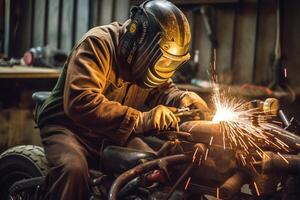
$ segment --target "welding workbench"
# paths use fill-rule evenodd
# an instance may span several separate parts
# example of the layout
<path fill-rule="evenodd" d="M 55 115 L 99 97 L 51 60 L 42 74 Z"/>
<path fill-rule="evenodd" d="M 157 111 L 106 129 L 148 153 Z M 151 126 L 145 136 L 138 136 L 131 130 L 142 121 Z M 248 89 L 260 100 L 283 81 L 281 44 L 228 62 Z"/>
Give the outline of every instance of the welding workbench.
<path fill-rule="evenodd" d="M 61 68 L 55 68 L 37 67 L 27 66 L 14 65 L 10 66 L 0 66 L 0 108 L 6 108 L 19 107 L 26 108 L 34 106 L 31 96 L 33 92 L 40 91 L 51 91 L 55 85 L 59 76 L 61 72 Z"/>
<path fill-rule="evenodd" d="M 34 67 L 30 66 L 20 66 L 14 65 L 16 66 L 0 66 L 0 79 L 56 79 L 60 76 L 61 69 L 57 68 Z M 244 88 L 240 86 L 230 86 L 230 91 L 229 93 L 233 96 L 241 96 L 247 99 L 251 99 L 256 98 L 260 99 L 261 98 L 275 97 L 281 99 L 286 99 L 291 97 L 285 92 L 273 92 L 271 96 L 268 92 L 260 90 L 248 88 Z M 203 88 L 189 84 L 177 84 L 180 89 L 194 91 L 198 93 L 211 94 L 213 88 Z M 299 95 L 300 91 L 295 91 L 297 97 Z"/>
<path fill-rule="evenodd" d="M 16 79 L 39 78 L 58 78 L 60 74 L 61 69 L 48 68 L 42 67 L 22 66 L 1 66 L 0 69 L 0 79 Z"/>

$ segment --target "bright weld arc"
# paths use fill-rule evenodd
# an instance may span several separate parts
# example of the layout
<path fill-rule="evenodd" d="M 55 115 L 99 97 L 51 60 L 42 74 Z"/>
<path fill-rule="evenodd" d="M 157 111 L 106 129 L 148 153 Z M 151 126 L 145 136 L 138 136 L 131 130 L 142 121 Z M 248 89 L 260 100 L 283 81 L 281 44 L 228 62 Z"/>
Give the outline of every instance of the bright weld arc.
<path fill-rule="evenodd" d="M 231 149 L 236 148 L 243 148 L 247 154 L 245 155 L 249 155 L 248 148 L 254 148 L 256 153 L 260 157 L 265 156 L 269 157 L 256 143 L 257 140 L 263 141 L 264 143 L 274 147 L 288 151 L 289 146 L 279 139 L 272 133 L 267 133 L 266 130 L 259 126 L 260 123 L 273 123 L 273 119 L 274 115 L 266 115 L 261 111 L 256 108 L 249 108 L 250 102 L 246 102 L 240 99 L 234 98 L 230 98 L 223 92 L 221 93 L 218 85 L 217 85 L 216 62 L 216 49 L 214 49 L 213 54 L 213 61 L 210 65 L 212 74 L 211 75 L 212 84 L 213 88 L 213 94 L 214 94 L 212 99 L 216 109 L 216 112 L 214 116 L 212 121 L 220 123 L 220 130 L 223 136 L 223 144 L 224 150 L 226 146 L 226 142 Z M 259 189 L 254 181 L 254 186 L 259 197 Z M 277 153 L 288 165 L 288 161 L 278 152 Z M 284 74 L 287 78 L 287 70 L 288 69 L 284 68 Z M 207 148 L 205 156 L 205 161 L 207 158 L 208 150 Z M 300 146 L 300 144 L 296 143 L 297 146 Z M 195 127 L 191 127 L 190 132 L 193 128 Z M 255 161 L 254 157 L 250 156 L 254 159 Z M 246 158 L 244 161 L 246 162 Z"/>
<path fill-rule="evenodd" d="M 216 108 L 216 112 L 213 121 L 220 123 L 220 129 L 222 133 L 223 137 L 223 144 L 224 150 L 226 145 L 226 141 L 228 141 L 230 147 L 233 148 L 239 147 L 243 149 L 247 152 L 249 148 L 254 148 L 257 155 L 261 157 L 266 154 L 260 147 L 257 143 L 257 140 L 260 140 L 269 145 L 281 149 L 288 151 L 289 146 L 281 140 L 277 138 L 272 134 L 267 132 L 261 127 L 256 124 L 259 123 L 271 123 L 267 120 L 272 119 L 273 115 L 258 115 L 264 113 L 255 108 L 249 109 L 248 106 L 251 102 L 247 102 L 233 98 L 228 98 L 224 93 L 221 93 L 218 86 L 214 84 L 214 92 L 213 101 Z"/>

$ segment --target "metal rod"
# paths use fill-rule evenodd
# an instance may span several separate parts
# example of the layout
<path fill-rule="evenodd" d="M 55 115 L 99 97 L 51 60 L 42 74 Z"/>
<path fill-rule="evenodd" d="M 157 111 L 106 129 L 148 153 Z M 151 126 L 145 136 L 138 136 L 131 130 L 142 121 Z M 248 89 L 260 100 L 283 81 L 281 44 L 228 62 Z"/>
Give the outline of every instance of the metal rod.
<path fill-rule="evenodd" d="M 299 147 L 300 141 L 300 136 L 297 135 L 300 133 L 292 133 L 276 125 L 269 123 L 261 123 L 260 126 L 265 129 L 272 133 L 274 136 L 281 140 L 289 146 L 289 150 L 290 152 L 293 151 L 300 152 L 300 145 Z"/>
<path fill-rule="evenodd" d="M 249 179 L 245 173 L 241 172 L 236 172 L 235 174 L 230 177 L 224 182 L 220 188 L 220 195 L 222 199 L 233 199 L 234 196 L 239 193 L 241 188 L 248 180 Z"/>
<path fill-rule="evenodd" d="M 129 182 L 132 179 L 137 176 L 153 169 L 159 166 L 159 163 L 164 162 L 168 163 L 170 165 L 179 164 L 184 163 L 192 159 L 190 154 L 179 154 L 177 155 L 168 156 L 160 158 L 138 165 L 135 167 L 125 172 L 118 177 L 117 178 L 113 183 L 109 192 L 109 197 L 108 195 L 109 200 L 117 200 L 118 198 L 118 193 L 125 183 Z"/>
<path fill-rule="evenodd" d="M 300 169 L 300 156 L 298 155 L 281 154 L 281 156 L 272 152 L 265 152 L 262 161 L 254 163 L 254 165 L 256 169 L 259 173 L 267 174 L 280 173 L 286 173 L 290 174 L 299 173 Z"/>
<path fill-rule="evenodd" d="M 278 114 L 284 125 L 286 127 L 290 126 L 290 122 L 287 117 L 282 110 L 279 110 Z"/>
<path fill-rule="evenodd" d="M 174 142 L 172 141 L 169 141 L 165 142 L 162 146 L 156 153 L 157 157 L 161 157 L 164 153 L 169 151 L 170 149 L 174 144 Z"/>
<path fill-rule="evenodd" d="M 192 163 L 188 165 L 188 166 L 183 173 L 178 179 L 171 189 L 168 193 L 166 198 L 164 199 L 167 200 L 170 198 L 174 191 L 178 186 L 186 177 L 193 168 L 194 165 Z"/>

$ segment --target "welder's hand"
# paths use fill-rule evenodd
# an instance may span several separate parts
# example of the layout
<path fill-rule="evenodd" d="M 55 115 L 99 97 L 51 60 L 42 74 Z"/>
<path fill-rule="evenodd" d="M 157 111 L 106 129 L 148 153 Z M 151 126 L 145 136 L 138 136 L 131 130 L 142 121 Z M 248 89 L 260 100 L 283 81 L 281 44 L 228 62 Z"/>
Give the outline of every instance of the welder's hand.
<path fill-rule="evenodd" d="M 203 114 L 203 118 L 206 120 L 209 120 L 211 117 L 211 111 L 208 107 L 206 102 L 198 95 L 194 92 L 186 92 L 182 98 L 180 103 L 180 107 L 188 107 L 191 109 L 199 109 L 201 110 Z"/>
<path fill-rule="evenodd" d="M 168 107 L 161 105 L 159 105 L 147 112 L 141 112 L 138 118 L 134 128 L 135 133 L 143 133 L 152 130 L 165 130 L 171 127 L 178 129 L 178 120 L 175 116 L 174 113 L 177 109 L 172 107 Z"/>

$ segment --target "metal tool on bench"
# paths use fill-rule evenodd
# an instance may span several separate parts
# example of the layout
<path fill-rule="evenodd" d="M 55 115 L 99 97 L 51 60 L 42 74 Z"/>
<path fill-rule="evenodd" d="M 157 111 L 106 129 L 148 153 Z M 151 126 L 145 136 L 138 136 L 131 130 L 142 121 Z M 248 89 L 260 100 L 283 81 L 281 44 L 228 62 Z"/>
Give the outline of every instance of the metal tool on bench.
<path fill-rule="evenodd" d="M 67 58 L 67 54 L 60 50 L 53 48 L 52 49 L 49 45 L 44 47 L 34 47 L 25 52 L 23 58 L 22 58 L 25 65 L 30 65 L 42 67 L 62 67 Z"/>

